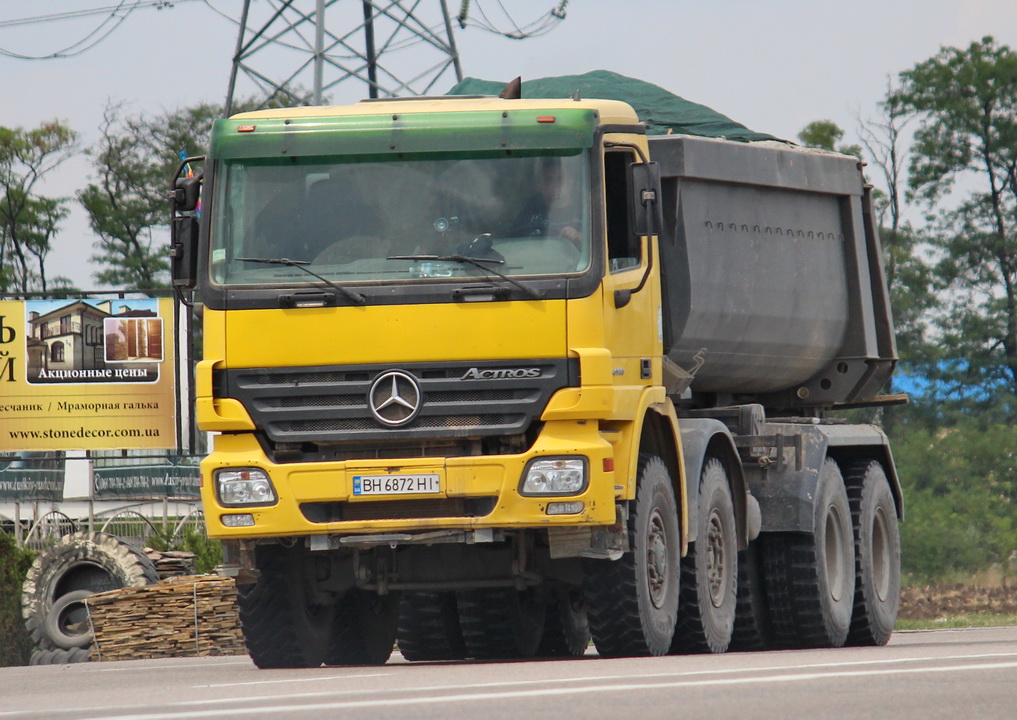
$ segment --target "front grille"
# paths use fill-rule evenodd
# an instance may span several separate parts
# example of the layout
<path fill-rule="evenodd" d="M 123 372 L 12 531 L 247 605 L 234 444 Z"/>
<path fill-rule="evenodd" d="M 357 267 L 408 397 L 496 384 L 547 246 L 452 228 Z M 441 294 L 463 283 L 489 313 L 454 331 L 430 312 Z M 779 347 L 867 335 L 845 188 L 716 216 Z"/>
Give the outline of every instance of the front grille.
<path fill-rule="evenodd" d="M 496 497 L 484 497 L 480 498 L 457 498 L 414 500 L 396 500 L 361 502 L 317 502 L 301 503 L 300 508 L 302 513 L 309 522 L 318 523 L 395 519 L 420 519 L 472 517 L 484 517 L 493 511 L 497 501 Z"/>
<path fill-rule="evenodd" d="M 238 399 L 270 440 L 277 443 L 351 443 L 382 440 L 394 442 L 440 438 L 488 437 L 523 433 L 542 412 L 552 394 L 560 388 L 579 385 L 578 362 L 565 360 L 528 359 L 493 362 L 417 363 L 395 366 L 383 365 L 336 367 L 232 369 L 216 371 L 214 378 L 215 396 Z M 420 387 L 420 410 L 408 424 L 390 427 L 373 416 L 369 408 L 369 394 L 374 380 L 393 369 L 414 376 Z M 512 375 L 537 375 L 533 377 L 516 377 Z"/>

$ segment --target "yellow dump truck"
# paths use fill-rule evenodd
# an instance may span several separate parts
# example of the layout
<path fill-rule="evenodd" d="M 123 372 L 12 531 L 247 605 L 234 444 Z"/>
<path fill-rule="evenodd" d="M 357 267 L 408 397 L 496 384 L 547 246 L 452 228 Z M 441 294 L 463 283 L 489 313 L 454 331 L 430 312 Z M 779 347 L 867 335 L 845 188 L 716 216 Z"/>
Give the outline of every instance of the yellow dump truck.
<path fill-rule="evenodd" d="M 901 495 L 887 439 L 879 429 L 830 417 L 834 408 L 875 403 L 895 363 L 894 338 L 868 188 L 856 159 L 775 142 L 743 142 L 678 134 L 651 135 L 630 105 L 612 99 L 501 99 L 475 96 L 366 101 L 350 106 L 264 110 L 217 121 L 201 174 L 174 180 L 174 284 L 202 305 L 203 355 L 194 372 L 198 427 L 214 434 L 214 447 L 201 464 L 202 495 L 209 536 L 225 541 L 224 571 L 237 577 L 242 626 L 250 653 L 260 668 L 385 663 L 396 644 L 407 659 L 566 657 L 585 653 L 591 640 L 602 656 L 886 643 L 898 608 Z"/>

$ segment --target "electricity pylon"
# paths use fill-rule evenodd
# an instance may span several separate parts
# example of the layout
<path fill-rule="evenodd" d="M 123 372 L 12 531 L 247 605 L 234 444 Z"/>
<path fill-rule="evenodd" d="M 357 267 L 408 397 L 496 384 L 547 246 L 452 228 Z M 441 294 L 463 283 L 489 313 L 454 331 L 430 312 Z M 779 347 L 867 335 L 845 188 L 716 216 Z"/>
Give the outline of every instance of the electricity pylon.
<path fill-rule="evenodd" d="M 463 77 L 445 0 L 244 0 L 226 102 L 227 115 L 231 111 L 239 77 L 251 79 L 266 104 L 270 101 L 288 105 L 323 104 L 341 83 L 362 83 L 354 97 L 368 96 L 372 98 L 430 94 L 437 85 L 442 92 Z"/>

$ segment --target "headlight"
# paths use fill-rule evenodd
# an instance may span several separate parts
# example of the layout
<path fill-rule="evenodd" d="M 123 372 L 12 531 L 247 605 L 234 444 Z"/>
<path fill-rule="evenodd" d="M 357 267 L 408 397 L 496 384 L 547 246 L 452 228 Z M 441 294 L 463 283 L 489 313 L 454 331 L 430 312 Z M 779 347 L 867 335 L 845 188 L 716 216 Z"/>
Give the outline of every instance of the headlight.
<path fill-rule="evenodd" d="M 520 489 L 521 495 L 573 495 L 581 493 L 586 488 L 586 458 L 573 457 L 571 458 L 544 458 L 532 460 L 525 470 Z"/>
<path fill-rule="evenodd" d="M 262 470 L 255 468 L 219 470 L 214 473 L 217 496 L 221 505 L 227 507 L 266 505 L 274 505 L 277 501 L 277 497 L 268 475 Z"/>

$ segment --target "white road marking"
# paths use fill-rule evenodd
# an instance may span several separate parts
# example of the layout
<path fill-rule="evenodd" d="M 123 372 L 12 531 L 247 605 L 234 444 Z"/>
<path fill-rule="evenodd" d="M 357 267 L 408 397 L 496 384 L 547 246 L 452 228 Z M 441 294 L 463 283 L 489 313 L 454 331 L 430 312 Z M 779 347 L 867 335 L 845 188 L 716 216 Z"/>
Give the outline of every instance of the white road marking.
<path fill-rule="evenodd" d="M 300 694 L 180 702 L 177 707 L 199 704 L 205 706 L 199 710 L 169 709 L 132 715 L 115 715 L 94 720 L 179 720 L 237 715 L 256 716 L 284 710 L 288 712 L 315 712 L 457 702 L 467 702 L 545 697 L 606 692 L 622 692 L 772 683 L 805 682 L 841 678 L 965 672 L 1017 668 L 1017 661 L 1009 662 L 942 665 L 924 668 L 906 667 L 884 667 L 891 663 L 938 662 L 944 659 L 972 659 L 998 657 L 1015 657 L 1014 653 L 957 656 L 950 658 L 907 658 L 892 660 L 858 661 L 843 663 L 717 671 L 697 671 L 689 673 L 663 673 L 645 677 L 690 677 L 695 675 L 763 672 L 760 676 L 689 679 L 680 679 L 664 682 L 632 682 L 607 685 L 602 684 L 489 692 L 465 693 L 461 691 L 473 687 L 492 687 L 525 684 L 602 681 L 596 677 L 475 684 L 468 686 L 421 687 L 402 690 L 419 692 L 454 689 L 456 693 L 398 698 L 391 697 L 289 705 L 279 705 L 281 701 L 327 695 L 378 692 L 370 690 L 342 691 Z M 775 670 L 846 666 L 884 665 L 875 669 L 782 674 L 773 674 Z M 210 709 L 207 705 L 243 701 L 245 707 Z M 129 708 L 89 708 L 93 712 L 103 712 Z M 271 704 L 252 706 L 246 703 L 271 700 Z M 85 708 L 78 708 L 72 712 L 80 715 Z M 15 712 L 3 712 L 0 716 L 19 714 Z"/>

